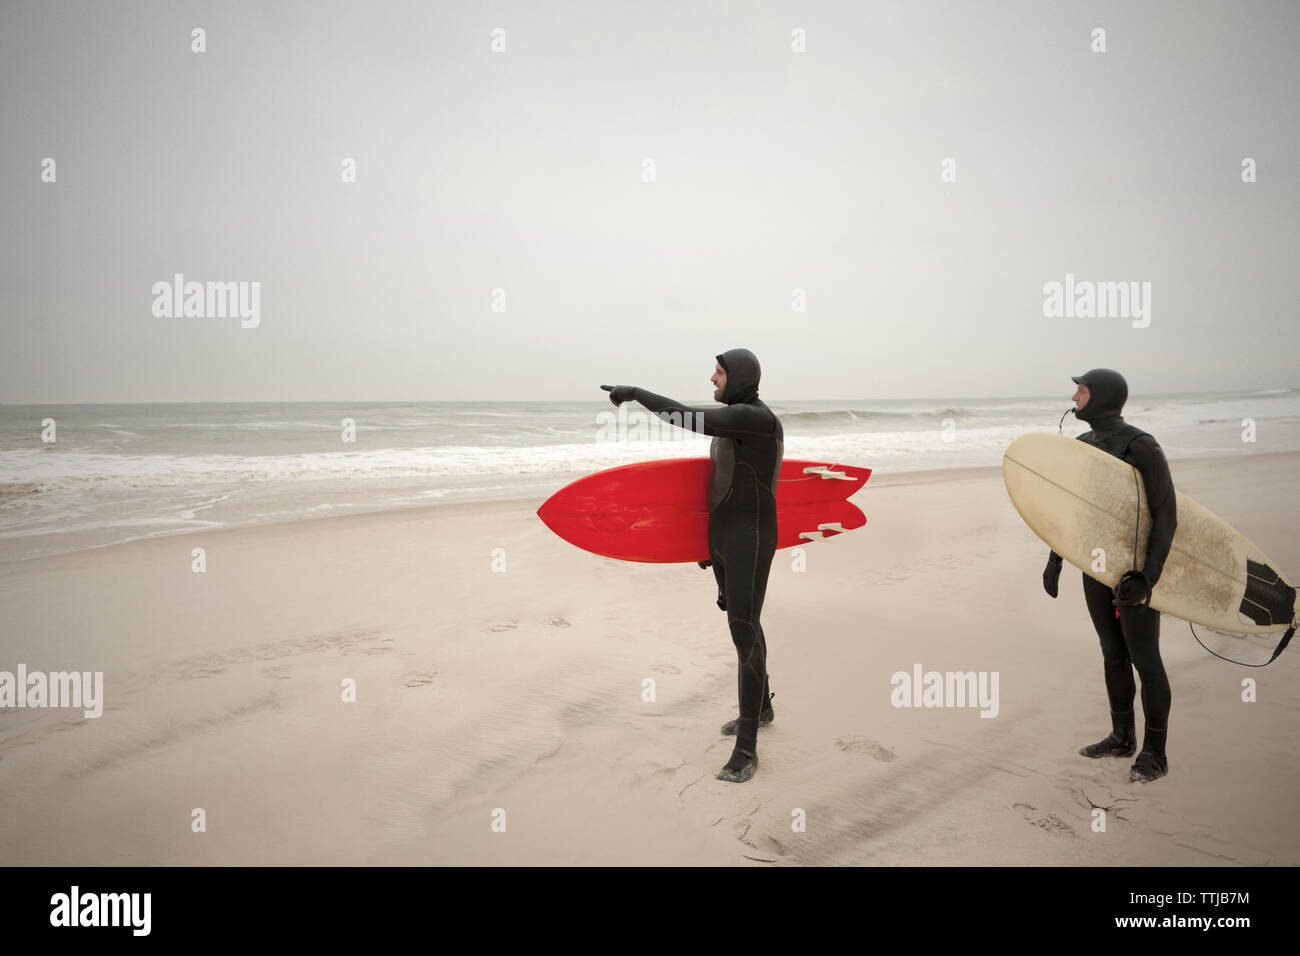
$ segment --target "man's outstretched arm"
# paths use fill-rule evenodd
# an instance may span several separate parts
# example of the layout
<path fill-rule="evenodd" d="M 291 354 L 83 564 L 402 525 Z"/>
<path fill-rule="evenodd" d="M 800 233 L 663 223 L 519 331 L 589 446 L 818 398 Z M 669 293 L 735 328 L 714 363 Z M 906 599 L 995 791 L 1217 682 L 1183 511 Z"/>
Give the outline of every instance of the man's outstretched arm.
<path fill-rule="evenodd" d="M 626 401 L 635 400 L 667 422 L 704 435 L 741 438 L 758 435 L 770 435 L 772 431 L 770 417 L 757 408 L 743 404 L 709 408 L 688 406 L 674 400 L 638 387 L 628 386 L 601 386 L 610 392 L 611 401 L 616 405 Z"/>

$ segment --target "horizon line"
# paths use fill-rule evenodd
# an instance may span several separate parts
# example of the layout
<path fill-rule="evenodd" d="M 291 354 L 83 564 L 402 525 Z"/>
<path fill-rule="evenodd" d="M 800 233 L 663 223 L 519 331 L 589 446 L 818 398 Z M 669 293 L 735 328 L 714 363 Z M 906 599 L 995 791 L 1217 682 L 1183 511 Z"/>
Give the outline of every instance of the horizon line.
<path fill-rule="evenodd" d="M 360 399 L 355 397 L 344 399 L 285 399 L 156 401 L 92 401 L 70 402 L 0 402 L 0 408 L 78 407 L 138 405 L 143 406 L 174 405 L 182 406 L 211 405 L 367 404 L 537 404 L 605 402 L 606 398 L 576 399 L 524 399 L 514 398 L 492 399 Z M 962 400 L 979 401 L 1055 399 L 1051 394 L 1019 395 L 962 396 L 958 395 L 908 396 L 897 398 L 838 397 L 834 398 L 787 398 L 773 401 L 786 402 L 877 402 Z M 1253 389 L 1236 389 L 1209 391 L 1198 389 L 1189 391 L 1134 393 L 1129 396 L 1129 401 L 1146 397 L 1201 395 L 1258 394 L 1300 391 L 1300 385 Z"/>

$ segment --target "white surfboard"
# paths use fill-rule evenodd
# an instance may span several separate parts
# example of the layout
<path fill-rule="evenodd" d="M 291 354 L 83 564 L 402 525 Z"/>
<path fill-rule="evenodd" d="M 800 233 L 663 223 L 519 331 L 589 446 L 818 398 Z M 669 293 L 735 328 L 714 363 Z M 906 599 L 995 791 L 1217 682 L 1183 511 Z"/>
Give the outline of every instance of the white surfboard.
<path fill-rule="evenodd" d="M 1135 467 L 1076 438 L 1033 432 L 1016 439 L 1005 452 L 1003 470 L 1007 492 L 1024 521 L 1056 554 L 1113 589 L 1125 571 L 1143 568 L 1151 520 L 1144 487 Z M 1177 528 L 1165 566 L 1149 603 L 1153 608 L 1188 621 L 1230 633 L 1257 634 L 1278 632 L 1295 624 L 1295 590 L 1258 548 L 1216 515 L 1183 494 L 1176 493 Z M 1134 552 L 1135 522 L 1139 517 L 1136 556 Z"/>

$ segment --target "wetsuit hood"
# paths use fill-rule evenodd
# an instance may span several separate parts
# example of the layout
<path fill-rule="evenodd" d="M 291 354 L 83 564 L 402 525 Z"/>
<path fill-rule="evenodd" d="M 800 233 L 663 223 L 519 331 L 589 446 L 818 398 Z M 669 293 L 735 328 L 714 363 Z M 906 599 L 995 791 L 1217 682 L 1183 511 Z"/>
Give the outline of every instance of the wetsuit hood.
<path fill-rule="evenodd" d="M 1125 379 L 1119 372 L 1109 369 L 1093 369 L 1080 376 L 1072 376 L 1072 382 L 1088 386 L 1090 394 L 1089 400 L 1083 409 L 1076 412 L 1076 418 L 1089 424 L 1097 434 L 1111 431 L 1125 424 L 1120 414 L 1127 400 L 1128 388 Z"/>
<path fill-rule="evenodd" d="M 761 370 L 759 363 L 755 355 L 747 349 L 738 348 L 729 350 L 716 356 L 716 360 L 727 374 L 727 382 L 721 400 L 726 404 L 748 403 L 757 399 Z"/>

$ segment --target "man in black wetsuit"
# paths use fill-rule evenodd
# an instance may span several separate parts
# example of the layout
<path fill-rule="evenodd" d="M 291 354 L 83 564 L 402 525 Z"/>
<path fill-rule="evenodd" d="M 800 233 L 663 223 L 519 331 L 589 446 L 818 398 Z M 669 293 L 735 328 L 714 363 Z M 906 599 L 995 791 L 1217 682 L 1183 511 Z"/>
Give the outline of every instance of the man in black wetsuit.
<path fill-rule="evenodd" d="M 1145 723 L 1144 745 L 1130 771 L 1130 781 L 1150 782 L 1169 772 L 1165 750 L 1171 695 L 1169 682 L 1158 649 L 1160 613 L 1147 605 L 1167 558 L 1176 527 L 1175 491 L 1165 457 L 1154 437 L 1125 422 L 1120 414 L 1128 395 L 1127 383 L 1117 371 L 1099 368 L 1072 379 L 1079 387 L 1074 397 L 1076 417 L 1090 425 L 1092 430 L 1077 438 L 1133 465 L 1140 473 L 1152 519 L 1143 569 L 1127 571 L 1114 591 L 1084 572 L 1083 581 L 1086 603 L 1101 643 L 1113 732 L 1100 742 L 1083 747 L 1079 752 L 1087 757 L 1131 756 L 1136 748 L 1133 667 L 1139 672 Z M 1045 591 L 1055 599 L 1063 559 L 1052 551 L 1043 575 Z"/>
<path fill-rule="evenodd" d="M 757 734 L 760 718 L 765 724 L 773 720 L 766 668 L 766 646 L 760 618 L 768 576 L 777 541 L 776 490 L 783 454 L 783 428 L 777 416 L 757 397 L 761 370 L 757 358 L 747 349 L 733 349 L 716 356 L 717 364 L 712 380 L 715 400 L 725 403 L 724 408 L 693 408 L 634 386 L 604 386 L 615 406 L 633 399 L 669 422 L 713 437 L 710 455 L 708 546 L 718 589 L 718 604 L 726 613 L 739 664 L 738 692 L 740 713 L 738 720 L 724 726 L 723 732 L 738 735 L 731 758 L 717 775 L 719 780 L 747 782 L 757 769 Z"/>

